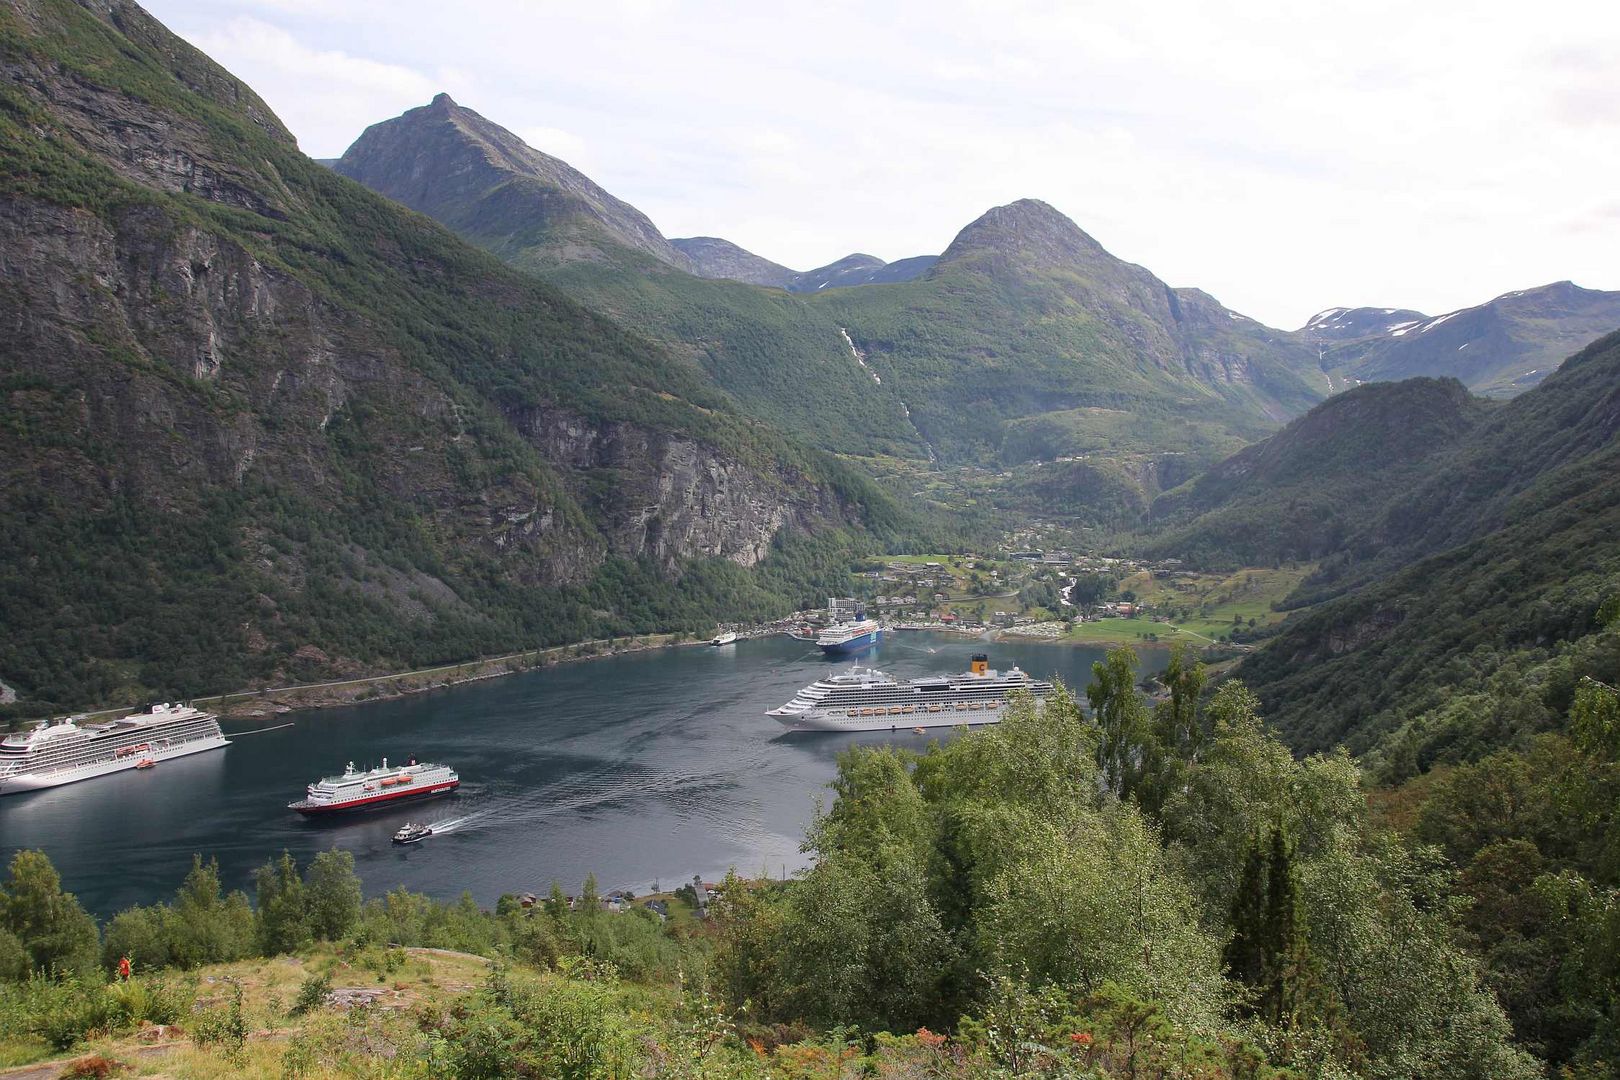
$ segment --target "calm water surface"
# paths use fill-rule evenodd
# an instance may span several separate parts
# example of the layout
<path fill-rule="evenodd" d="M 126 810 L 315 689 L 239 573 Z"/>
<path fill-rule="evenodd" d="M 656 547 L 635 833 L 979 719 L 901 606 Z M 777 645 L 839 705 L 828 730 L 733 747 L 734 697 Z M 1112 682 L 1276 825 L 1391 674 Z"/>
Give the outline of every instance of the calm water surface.
<path fill-rule="evenodd" d="M 252 869 L 285 848 L 302 862 L 330 846 L 352 851 L 369 894 L 400 885 L 445 899 L 467 890 L 487 906 L 503 892 L 542 891 L 555 879 L 571 892 L 593 870 L 602 888 L 673 886 L 699 872 L 710 879 L 727 871 L 779 874 L 804 864 L 798 846 L 816 797 L 835 772 L 837 752 L 856 742 L 924 747 L 930 738 L 909 733 L 787 734 L 762 712 L 785 702 L 803 685 L 839 667 L 803 643 L 778 636 L 719 648 L 676 648 L 566 665 L 395 701 L 292 714 L 292 727 L 260 732 L 227 723 L 235 742 L 224 750 L 0 801 L 0 853 L 41 847 L 88 908 L 102 915 L 172 894 L 197 852 L 218 858 L 227 887 L 249 887 Z M 321 774 L 412 756 L 455 766 L 464 784 L 455 797 L 328 820 L 307 820 L 284 808 Z M 965 671 L 972 652 L 990 651 L 992 663 L 1083 686 L 1102 649 L 1041 644 L 984 643 L 947 635 L 899 632 L 867 656 L 898 677 Z M 406 819 L 430 821 L 444 831 L 418 846 L 395 847 L 389 837 Z"/>

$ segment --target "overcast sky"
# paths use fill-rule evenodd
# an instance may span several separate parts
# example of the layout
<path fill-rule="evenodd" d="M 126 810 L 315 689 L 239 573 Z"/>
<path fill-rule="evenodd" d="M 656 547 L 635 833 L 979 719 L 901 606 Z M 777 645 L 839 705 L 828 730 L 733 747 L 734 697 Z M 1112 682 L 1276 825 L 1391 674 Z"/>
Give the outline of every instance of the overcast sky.
<path fill-rule="evenodd" d="M 800 270 L 861 250 L 888 260 L 943 250 L 957 230 L 990 207 L 1030 195 L 1052 203 L 1114 252 L 1178 286 L 1201 286 L 1238 311 L 1289 329 L 1328 305 L 1404 306 L 1435 314 L 1565 277 L 1587 287 L 1620 289 L 1620 4 L 1608 0 L 1444 3 L 1160 3 L 858 2 L 700 4 L 637 0 L 547 3 L 507 0 L 147 0 L 148 9 L 258 90 L 314 157 L 338 156 L 367 125 L 426 102 L 439 90 L 577 167 L 648 214 L 667 236 L 717 235 Z"/>

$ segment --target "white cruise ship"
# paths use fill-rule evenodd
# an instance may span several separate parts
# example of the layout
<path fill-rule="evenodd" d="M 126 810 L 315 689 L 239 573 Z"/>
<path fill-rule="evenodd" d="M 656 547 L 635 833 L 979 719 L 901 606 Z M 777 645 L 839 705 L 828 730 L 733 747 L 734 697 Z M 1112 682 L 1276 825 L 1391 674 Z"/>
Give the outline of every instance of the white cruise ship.
<path fill-rule="evenodd" d="M 390 767 L 385 757 L 380 767 L 364 771 L 357 770 L 350 761 L 341 776 L 324 778 L 307 786 L 305 798 L 289 804 L 288 808 L 306 815 L 316 815 L 359 810 L 407 799 L 420 799 L 449 794 L 459 786 L 459 774 L 447 765 L 428 763 L 418 764 L 413 757 L 407 765 Z"/>
<path fill-rule="evenodd" d="M 998 722 L 1013 693 L 1028 692 L 1038 703 L 1053 691 L 1050 682 L 1035 680 L 1016 667 L 1004 673 L 989 669 L 987 655 L 974 655 L 970 672 L 957 675 L 924 677 L 903 683 L 878 670 L 858 668 L 820 680 L 800 690 L 791 702 L 766 713 L 791 730 L 842 731 L 895 730 L 993 724 Z"/>
<path fill-rule="evenodd" d="M 52 787 L 228 745 L 215 715 L 184 705 L 160 704 L 145 712 L 102 723 L 89 723 L 77 718 L 42 724 L 26 732 L 9 735 L 0 742 L 0 795 Z"/>

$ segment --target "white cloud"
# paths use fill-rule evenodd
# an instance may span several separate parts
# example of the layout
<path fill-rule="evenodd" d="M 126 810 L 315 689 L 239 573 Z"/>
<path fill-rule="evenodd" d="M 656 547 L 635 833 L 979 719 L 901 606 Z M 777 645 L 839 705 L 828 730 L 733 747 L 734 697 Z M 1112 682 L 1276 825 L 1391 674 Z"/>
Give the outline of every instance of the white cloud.
<path fill-rule="evenodd" d="M 1445 312 L 1529 284 L 1569 277 L 1593 287 L 1620 288 L 1620 223 L 1605 213 L 1620 166 L 1620 140 L 1604 137 L 1620 119 L 1620 6 L 1549 0 L 1531 17 L 1507 0 L 1219 5 L 1179 0 L 1149 6 L 1102 3 L 832 0 L 789 8 L 635 0 L 597 0 L 589 5 L 492 0 L 470 3 L 280 0 L 149 0 L 154 12 L 254 86 L 316 156 L 335 156 L 367 125 L 423 103 L 440 89 L 584 171 L 649 214 L 668 235 L 715 234 L 802 269 L 859 249 L 887 258 L 942 250 L 957 230 L 990 206 L 1028 195 L 1052 202 L 1119 255 L 1276 325 L 1293 326 L 1327 305 L 1371 303 Z"/>

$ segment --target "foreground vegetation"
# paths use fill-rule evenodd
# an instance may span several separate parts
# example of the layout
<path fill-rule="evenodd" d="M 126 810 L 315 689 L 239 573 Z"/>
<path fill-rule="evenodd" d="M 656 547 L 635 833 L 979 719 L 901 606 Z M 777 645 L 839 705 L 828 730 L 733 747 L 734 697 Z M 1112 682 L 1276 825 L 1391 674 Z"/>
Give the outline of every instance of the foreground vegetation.
<path fill-rule="evenodd" d="M 1253 695 L 1233 680 L 1206 696 L 1204 669 L 1175 650 L 1152 708 L 1139 696 L 1133 654 L 1121 648 L 1095 667 L 1086 710 L 1066 694 L 1011 710 L 1001 726 L 917 753 L 855 747 L 841 759 L 832 803 L 806 838 L 816 865 L 790 883 L 726 879 L 708 920 L 603 911 L 591 882 L 572 908 L 559 890 L 532 908 L 504 896 L 493 911 L 396 891 L 365 902 L 349 854 L 327 851 L 301 871 L 286 854 L 256 872 L 255 895 L 223 894 L 215 867 L 199 859 L 171 902 L 126 910 L 99 928 L 62 887 L 43 853 L 17 853 L 0 897 L 0 1061 L 87 1053 L 172 1076 L 692 1077 L 1276 1077 L 1599 1077 L 1618 1059 L 1620 862 L 1614 842 L 1620 755 L 1620 696 L 1593 682 L 1577 689 L 1565 732 L 1404 793 L 1381 794 L 1371 815 L 1356 766 L 1343 753 L 1296 760 L 1263 727 Z M 127 956 L 133 977 L 109 976 Z"/>

